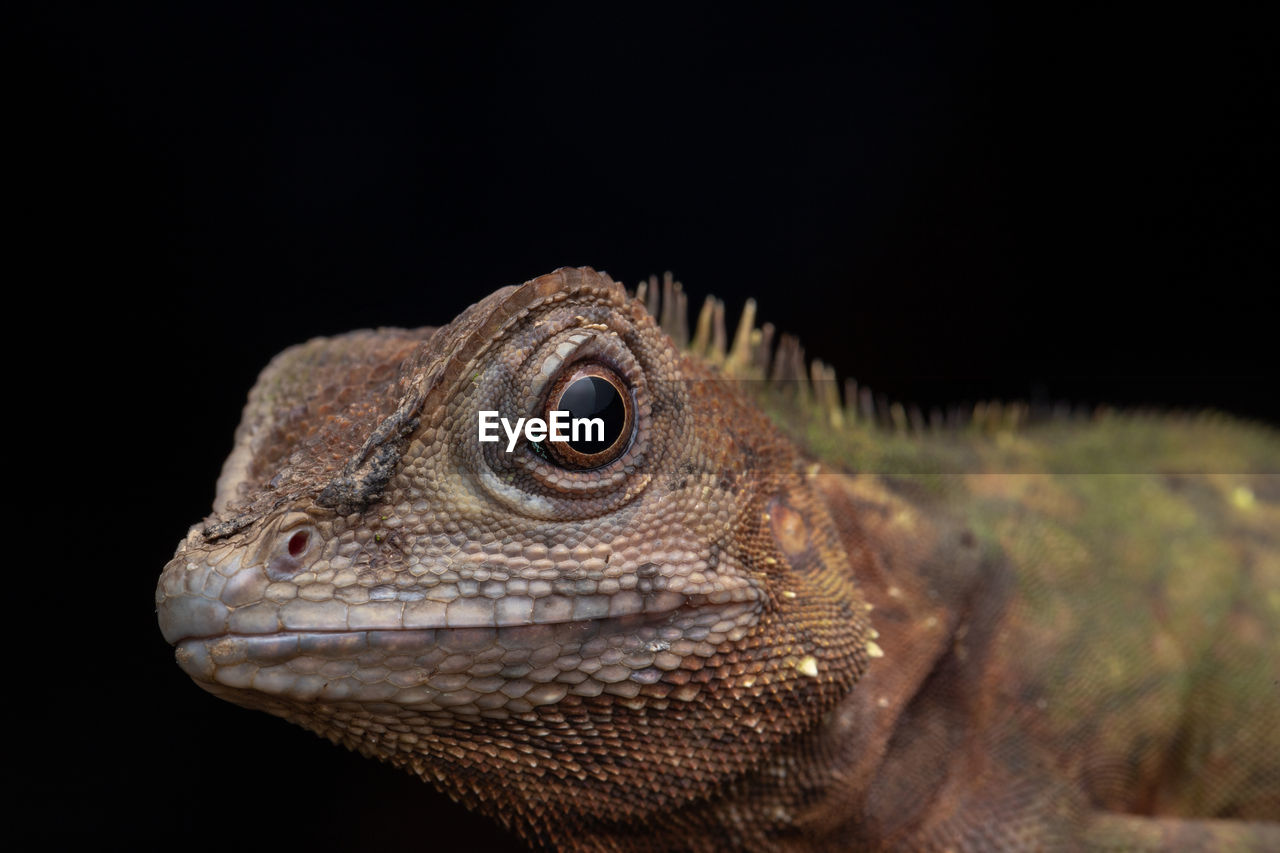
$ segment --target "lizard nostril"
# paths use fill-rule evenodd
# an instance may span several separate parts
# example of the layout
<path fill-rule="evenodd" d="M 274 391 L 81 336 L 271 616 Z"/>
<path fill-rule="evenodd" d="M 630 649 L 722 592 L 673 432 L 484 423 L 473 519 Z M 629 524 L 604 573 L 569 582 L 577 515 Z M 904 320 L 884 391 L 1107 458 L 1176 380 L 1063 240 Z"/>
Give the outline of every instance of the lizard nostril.
<path fill-rule="evenodd" d="M 291 557 L 300 557 L 307 549 L 309 542 L 309 534 L 306 530 L 297 532 L 289 539 L 288 546 L 288 552 Z"/>
<path fill-rule="evenodd" d="M 312 552 L 312 537 L 315 531 L 311 526 L 304 526 L 281 534 L 273 540 L 265 568 L 269 578 L 274 581 L 288 580 L 305 568 L 305 564 L 310 562 L 308 555 Z"/>

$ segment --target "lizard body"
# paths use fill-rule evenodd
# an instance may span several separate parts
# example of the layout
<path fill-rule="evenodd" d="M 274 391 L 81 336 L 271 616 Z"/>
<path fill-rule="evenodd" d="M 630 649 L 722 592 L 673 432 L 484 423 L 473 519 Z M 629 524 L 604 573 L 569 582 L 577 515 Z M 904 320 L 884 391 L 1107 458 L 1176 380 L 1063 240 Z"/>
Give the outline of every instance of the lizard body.
<path fill-rule="evenodd" d="M 159 622 L 185 671 L 215 695 L 286 718 L 348 747 L 403 767 L 537 844 L 586 849 L 1047 849 L 1271 846 L 1280 840 L 1280 440 L 1270 429 L 1223 419 L 1109 415 L 1017 428 L 1021 409 L 988 407 L 964 427 L 932 430 L 902 408 L 880 409 L 851 387 L 842 408 L 833 375 L 785 337 L 771 355 L 772 328 L 756 329 L 750 305 L 730 346 L 720 304 L 709 301 L 690 337 L 682 294 L 670 280 L 632 296 L 601 273 L 566 269 L 493 294 L 441 329 L 367 331 L 306 343 L 278 355 L 253 389 L 209 519 L 192 528 L 157 585 Z M 537 416 L 584 367 L 601 371 L 629 403 L 621 440 L 587 464 L 553 447 L 478 443 L 477 412 Z"/>

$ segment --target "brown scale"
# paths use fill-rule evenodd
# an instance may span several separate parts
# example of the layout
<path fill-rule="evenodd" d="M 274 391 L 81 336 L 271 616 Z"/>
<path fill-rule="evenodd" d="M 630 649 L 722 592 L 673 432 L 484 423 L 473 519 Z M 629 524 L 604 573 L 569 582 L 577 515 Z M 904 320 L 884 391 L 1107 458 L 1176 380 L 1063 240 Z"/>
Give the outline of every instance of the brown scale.
<path fill-rule="evenodd" d="M 1052 745 L 1051 731 L 1013 695 L 1027 687 L 1010 633 L 1020 615 L 1012 559 L 981 541 L 954 507 L 891 479 L 810 460 L 760 410 L 755 382 L 802 419 L 811 415 L 835 436 L 859 424 L 897 437 L 939 428 L 942 419 L 875 400 L 868 389 L 848 383 L 843 406 L 833 369 L 806 359 L 797 339 L 783 334 L 772 356 L 773 327 L 755 328 L 751 301 L 733 337 L 726 332 L 723 303 L 707 300 L 690 335 L 685 294 L 671 276 L 641 284 L 634 298 L 601 273 L 567 269 L 492 294 L 443 329 L 383 330 L 312 342 L 278 355 L 253 391 L 219 486 L 215 515 L 192 531 L 162 578 L 158 599 L 163 618 L 182 619 L 182 579 L 227 549 L 242 555 L 278 553 L 284 518 L 309 518 L 316 553 L 295 577 L 276 581 L 277 595 L 326 600 L 347 571 L 347 590 L 440 591 L 419 579 L 481 569 L 508 584 L 533 565 L 516 546 L 535 543 L 561 580 L 596 582 L 573 554 L 606 545 L 609 561 L 636 553 L 635 580 L 673 589 L 699 575 L 753 594 L 755 606 L 715 643 L 692 621 L 707 603 L 689 604 L 660 618 L 691 650 L 670 667 L 603 684 L 572 644 L 573 624 L 547 659 L 565 661 L 542 704 L 499 704 L 490 712 L 387 701 L 308 701 L 232 685 L 187 634 L 177 655 L 202 686 L 229 700 L 283 717 L 351 749 L 403 768 L 538 845 L 583 849 L 1077 849 L 1088 843 L 1264 844 L 1277 839 L 1275 827 L 1157 823 L 1094 813 L 1105 772 L 1089 784 Z M 473 441 L 477 409 L 539 400 L 538 370 L 553 351 L 577 360 L 579 345 L 630 383 L 636 395 L 636 433 L 622 456 L 594 471 L 562 470 L 524 446 L 515 457 Z M 1020 407 L 985 406 L 971 420 L 983 434 L 1016 428 L 1024 419 Z M 655 656 L 623 622 L 612 666 L 644 667 Z M 497 700 L 498 664 L 471 679 L 464 659 L 459 683 L 491 685 L 463 703 Z M 478 673 L 482 654 L 504 650 L 481 644 L 469 653 Z"/>

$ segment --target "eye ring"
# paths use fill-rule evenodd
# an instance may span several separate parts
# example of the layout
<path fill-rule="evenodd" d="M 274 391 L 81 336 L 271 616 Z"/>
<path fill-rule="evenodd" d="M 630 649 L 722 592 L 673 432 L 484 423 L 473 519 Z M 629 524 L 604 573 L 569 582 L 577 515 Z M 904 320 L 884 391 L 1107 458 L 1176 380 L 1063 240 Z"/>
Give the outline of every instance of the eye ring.
<path fill-rule="evenodd" d="M 636 425 L 636 405 L 633 393 L 626 382 L 611 367 L 595 362 L 576 364 L 556 381 L 546 399 L 543 416 L 550 422 L 553 411 L 569 411 L 571 419 L 584 418 L 603 420 L 603 438 L 599 440 L 547 441 L 544 447 L 550 457 L 565 468 L 577 470 L 589 470 L 603 467 L 625 454 L 633 439 Z"/>

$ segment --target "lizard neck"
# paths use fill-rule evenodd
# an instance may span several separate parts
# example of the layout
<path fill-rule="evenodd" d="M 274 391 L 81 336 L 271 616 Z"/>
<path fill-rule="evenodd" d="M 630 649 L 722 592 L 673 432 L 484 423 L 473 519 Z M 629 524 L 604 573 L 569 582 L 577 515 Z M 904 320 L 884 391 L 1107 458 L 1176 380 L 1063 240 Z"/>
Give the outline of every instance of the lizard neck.
<path fill-rule="evenodd" d="M 984 554 L 975 534 L 933 499 L 881 478 L 827 472 L 815 484 L 849 556 L 849 567 L 869 610 L 873 627 L 869 666 L 859 681 L 811 732 L 760 776 L 772 782 L 772 790 L 753 808 L 776 819 L 770 835 L 803 847 L 817 844 L 882 846 L 921 837 L 923 822 L 945 812 L 953 783 L 975 770 L 972 759 L 978 754 L 964 736 L 991 712 L 979 690 L 1006 597 L 1008 575 L 998 555 Z"/>
<path fill-rule="evenodd" d="M 920 502 L 898 493 L 877 478 L 858 478 L 825 471 L 812 479 L 847 554 L 848 569 L 864 597 L 874 628 L 866 672 L 816 724 L 775 745 L 767 757 L 751 770 L 724 783 L 711 797 L 674 807 L 640 839 L 627 832 L 583 838 L 555 838 L 558 845 L 587 849 L 720 848 L 770 849 L 874 846 L 920 835 L 922 823 L 948 795 L 950 784 L 966 772 L 973 752 L 963 743 L 907 736 L 907 732 L 934 731 L 942 738 L 963 738 L 975 719 L 987 712 L 968 685 L 982 684 L 980 672 L 989 665 L 989 638 L 981 627 L 999 621 L 985 611 L 1001 608 L 1001 596 L 980 599 L 973 590 L 1000 566 L 982 558 L 973 535 Z"/>

